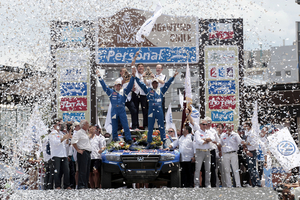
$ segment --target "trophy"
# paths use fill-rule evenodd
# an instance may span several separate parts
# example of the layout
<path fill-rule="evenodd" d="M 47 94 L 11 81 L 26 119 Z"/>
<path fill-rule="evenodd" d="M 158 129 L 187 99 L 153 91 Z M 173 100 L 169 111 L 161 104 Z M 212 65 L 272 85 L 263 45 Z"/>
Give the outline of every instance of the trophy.
<path fill-rule="evenodd" d="M 149 80 L 153 79 L 153 74 L 149 66 L 146 68 L 146 73 L 145 71 L 146 76 L 144 78 L 145 80 Z"/>
<path fill-rule="evenodd" d="M 124 78 L 122 79 L 126 82 L 124 83 L 128 83 L 130 81 L 131 75 L 126 69 L 125 71 L 122 77 Z"/>

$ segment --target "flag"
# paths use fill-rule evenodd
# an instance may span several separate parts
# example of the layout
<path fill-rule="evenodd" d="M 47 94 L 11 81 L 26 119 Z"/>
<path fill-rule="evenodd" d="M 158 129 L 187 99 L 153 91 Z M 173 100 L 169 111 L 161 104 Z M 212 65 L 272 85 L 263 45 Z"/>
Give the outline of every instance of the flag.
<path fill-rule="evenodd" d="M 170 102 L 166 115 L 165 114 L 166 127 L 167 131 L 169 128 L 173 128 L 175 132 L 175 136 L 177 139 L 177 132 L 175 124 L 173 123 L 172 114 L 171 103 Z"/>
<path fill-rule="evenodd" d="M 112 134 L 112 123 L 111 118 L 112 118 L 111 114 L 111 110 L 112 106 L 110 102 L 108 109 L 106 118 L 104 127 L 108 133 Z"/>
<path fill-rule="evenodd" d="M 180 91 L 179 89 L 179 100 L 181 108 L 182 110 L 183 108 L 183 106 L 184 98 L 181 92 Z"/>
<path fill-rule="evenodd" d="M 192 95 L 191 84 L 190 71 L 188 61 L 187 63 L 186 71 L 185 84 L 185 94 L 187 106 L 185 107 L 190 107 L 188 106 L 192 104 Z"/>
<path fill-rule="evenodd" d="M 25 130 L 25 131 L 20 140 L 19 146 L 22 151 L 30 152 L 35 149 L 33 148 L 37 146 L 36 153 L 39 157 L 39 152 L 41 152 L 42 142 L 40 137 L 47 134 L 47 128 L 43 121 L 37 105 L 36 104 L 32 112 L 28 125 Z"/>
<path fill-rule="evenodd" d="M 142 35 L 146 36 L 145 37 L 149 36 L 150 32 L 151 32 L 154 25 L 158 17 L 161 16 L 162 12 L 162 7 L 160 3 L 161 2 L 159 2 L 154 13 L 152 17 L 145 21 L 144 23 L 139 30 L 136 35 L 136 40 L 139 42 L 144 42 L 144 38 L 143 40 Z"/>
<path fill-rule="evenodd" d="M 255 134 L 259 134 L 260 130 L 259 126 L 260 128 L 260 126 L 258 122 L 258 108 L 257 101 L 255 101 L 254 104 L 253 115 L 251 120 L 252 124 L 252 130 L 253 130 Z"/>
<path fill-rule="evenodd" d="M 192 108 L 191 116 L 195 124 L 199 124 L 200 118 L 200 114 L 198 110 L 191 105 L 190 107 Z"/>
<path fill-rule="evenodd" d="M 300 154 L 298 149 L 288 129 L 285 127 L 267 138 L 269 142 L 269 149 L 270 151 L 274 156 L 286 172 L 293 168 L 298 167 L 300 166 Z"/>

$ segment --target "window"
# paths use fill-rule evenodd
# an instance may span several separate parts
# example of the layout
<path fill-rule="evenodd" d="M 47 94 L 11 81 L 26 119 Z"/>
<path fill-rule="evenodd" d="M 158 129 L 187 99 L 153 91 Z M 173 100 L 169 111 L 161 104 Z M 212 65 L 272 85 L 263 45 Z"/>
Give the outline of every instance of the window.
<path fill-rule="evenodd" d="M 276 76 L 281 76 L 281 71 L 277 71 L 275 72 Z"/>
<path fill-rule="evenodd" d="M 286 76 L 291 76 L 291 71 L 285 71 Z"/>

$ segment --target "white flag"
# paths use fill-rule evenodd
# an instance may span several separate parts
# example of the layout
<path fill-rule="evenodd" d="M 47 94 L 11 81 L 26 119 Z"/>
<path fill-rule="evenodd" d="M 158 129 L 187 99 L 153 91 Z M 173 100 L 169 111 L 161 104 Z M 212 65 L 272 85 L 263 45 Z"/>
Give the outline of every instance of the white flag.
<path fill-rule="evenodd" d="M 258 122 L 258 105 L 256 100 L 254 103 L 254 107 L 252 119 L 251 118 L 252 126 L 252 130 L 253 130 L 255 134 L 259 134 L 260 130 L 259 126 L 260 128 L 260 126 Z"/>
<path fill-rule="evenodd" d="M 162 12 L 162 7 L 160 3 L 161 2 L 159 2 L 154 13 L 152 17 L 145 21 L 144 23 L 139 30 L 136 35 L 136 40 L 139 42 L 144 42 L 144 38 L 143 40 L 142 35 L 146 36 L 145 37 L 149 36 L 150 32 L 151 32 L 154 25 L 158 17 L 161 16 Z"/>
<path fill-rule="evenodd" d="M 188 61 L 187 64 L 186 70 L 185 85 L 185 95 L 186 99 L 187 107 L 192 104 L 192 93 L 191 86 L 190 71 Z"/>
<path fill-rule="evenodd" d="M 170 102 L 166 115 L 165 114 L 166 127 L 167 131 L 169 128 L 173 128 L 175 132 L 175 136 L 177 139 L 177 132 L 175 124 L 173 123 L 172 114 L 171 103 Z"/>
<path fill-rule="evenodd" d="M 269 142 L 269 149 L 270 151 L 278 161 L 286 172 L 293 168 L 298 167 L 300 166 L 300 154 L 298 149 L 288 129 L 286 127 L 276 132 L 267 138 Z"/>
<path fill-rule="evenodd" d="M 108 133 L 112 134 L 112 127 L 111 114 L 111 110 L 112 106 L 110 102 L 108 109 L 106 118 L 104 127 Z"/>
<path fill-rule="evenodd" d="M 179 100 L 181 108 L 182 110 L 183 108 L 183 106 L 184 98 L 181 92 L 180 91 L 179 89 Z"/>
<path fill-rule="evenodd" d="M 192 118 L 195 124 L 199 124 L 200 118 L 200 114 L 198 110 L 191 105 L 192 110 L 191 115 Z"/>
<path fill-rule="evenodd" d="M 19 147 L 20 147 L 20 149 L 25 151 L 28 152 L 32 151 L 34 147 L 39 147 L 39 148 L 35 150 L 40 153 L 42 144 L 41 140 L 41 136 L 47 134 L 47 128 L 43 121 L 37 105 L 36 105 L 33 110 L 28 125 L 25 130 L 24 134 L 22 136 Z"/>

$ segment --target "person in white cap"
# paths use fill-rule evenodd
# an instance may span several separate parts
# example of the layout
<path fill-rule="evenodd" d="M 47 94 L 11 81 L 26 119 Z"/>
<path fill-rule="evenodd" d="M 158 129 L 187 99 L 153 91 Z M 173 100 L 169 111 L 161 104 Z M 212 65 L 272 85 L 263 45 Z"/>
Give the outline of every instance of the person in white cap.
<path fill-rule="evenodd" d="M 112 131 L 113 138 L 114 142 L 119 140 L 117 132 L 118 126 L 118 120 L 120 120 L 122 125 L 124 129 L 125 137 L 125 142 L 131 144 L 132 142 L 131 134 L 129 129 L 128 122 L 125 109 L 125 103 L 128 95 L 132 88 L 133 87 L 136 70 L 134 67 L 132 70 L 132 76 L 129 83 L 126 88 L 122 89 L 122 81 L 119 79 L 116 80 L 114 84 L 114 89 L 109 88 L 105 83 L 103 79 L 101 78 L 99 69 L 97 72 L 96 72 L 99 78 L 100 84 L 101 84 L 104 91 L 106 92 L 110 99 L 112 107 L 111 111 Z"/>
<path fill-rule="evenodd" d="M 159 88 L 158 87 L 158 80 L 153 78 L 152 83 L 152 88 L 148 87 L 142 82 L 141 82 L 139 78 L 135 78 L 137 83 L 147 96 L 147 98 L 149 103 L 148 120 L 148 134 L 147 141 L 148 145 L 147 148 L 151 147 L 153 128 L 154 127 L 155 119 L 157 119 L 158 124 L 161 137 L 161 141 L 163 141 L 163 147 L 167 149 L 165 142 L 166 138 L 164 124 L 164 119 L 162 107 L 162 99 L 164 95 L 170 86 L 174 79 L 178 74 L 177 70 L 176 72 L 173 77 L 172 77 L 167 81 L 163 87 Z"/>

